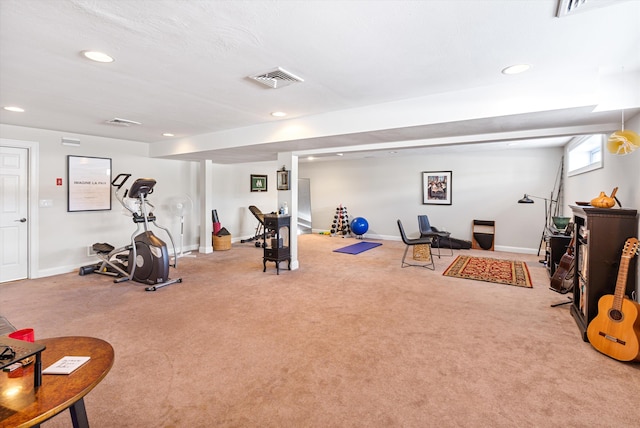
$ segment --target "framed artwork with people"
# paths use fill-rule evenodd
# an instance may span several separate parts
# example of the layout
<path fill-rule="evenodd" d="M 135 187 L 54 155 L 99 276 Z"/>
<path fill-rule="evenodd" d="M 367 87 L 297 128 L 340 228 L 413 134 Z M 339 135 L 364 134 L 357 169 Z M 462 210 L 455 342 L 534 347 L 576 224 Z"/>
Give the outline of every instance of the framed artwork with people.
<path fill-rule="evenodd" d="M 423 204 L 440 205 L 452 205 L 452 171 L 426 171 L 422 173 Z"/>

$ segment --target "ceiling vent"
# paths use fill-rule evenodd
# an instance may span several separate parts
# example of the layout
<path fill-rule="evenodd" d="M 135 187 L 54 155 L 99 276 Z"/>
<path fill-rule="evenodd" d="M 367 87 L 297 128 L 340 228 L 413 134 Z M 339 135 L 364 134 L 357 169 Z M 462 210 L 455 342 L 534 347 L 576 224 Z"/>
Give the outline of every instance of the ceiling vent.
<path fill-rule="evenodd" d="M 275 89 L 281 88 L 295 83 L 303 82 L 303 79 L 279 67 L 274 70 L 269 72 L 251 76 L 249 78 L 269 87 Z"/>
<path fill-rule="evenodd" d="M 62 145 L 69 146 L 79 147 L 80 145 L 80 139 L 64 137 L 62 137 L 61 142 Z"/>
<path fill-rule="evenodd" d="M 111 125 L 128 127 L 132 125 L 141 125 L 141 123 L 136 121 L 126 119 L 118 118 L 113 118 L 115 119 L 107 120 L 106 123 Z"/>
<path fill-rule="evenodd" d="M 556 17 L 563 17 L 577 12 L 581 12 L 594 9 L 594 8 L 606 6 L 614 3 L 615 2 L 619 2 L 622 0 L 558 0 L 558 7 Z"/>

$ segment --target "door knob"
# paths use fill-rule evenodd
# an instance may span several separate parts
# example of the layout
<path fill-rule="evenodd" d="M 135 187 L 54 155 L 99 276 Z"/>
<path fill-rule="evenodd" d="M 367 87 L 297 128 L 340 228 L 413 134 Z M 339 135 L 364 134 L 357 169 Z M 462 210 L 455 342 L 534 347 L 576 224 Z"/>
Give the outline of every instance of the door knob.
<path fill-rule="evenodd" d="M 14 220 L 17 222 L 19 222 L 23 223 L 27 221 L 26 218 L 22 218 L 18 220 Z"/>

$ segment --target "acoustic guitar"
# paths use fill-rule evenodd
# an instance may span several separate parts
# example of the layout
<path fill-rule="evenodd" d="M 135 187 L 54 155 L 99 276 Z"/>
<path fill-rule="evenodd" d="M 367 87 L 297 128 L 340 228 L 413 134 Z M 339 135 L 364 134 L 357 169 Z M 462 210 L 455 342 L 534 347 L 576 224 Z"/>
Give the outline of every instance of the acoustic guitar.
<path fill-rule="evenodd" d="M 550 289 L 559 293 L 565 294 L 572 290 L 573 284 L 572 278 L 574 273 L 574 264 L 575 258 L 573 254 L 574 239 L 573 237 L 566 251 L 566 252 L 562 257 L 559 264 L 554 273 L 550 282 Z M 569 286 L 564 285 L 568 282 Z"/>
<path fill-rule="evenodd" d="M 600 298 L 598 304 L 598 315 L 588 324 L 587 335 L 592 346 L 602 353 L 620 361 L 627 361 L 640 360 L 640 304 L 625 297 L 624 294 L 630 260 L 636 255 L 640 246 L 638 239 L 630 238 L 626 241 L 623 251 L 615 289 L 615 295 L 605 295 Z"/>

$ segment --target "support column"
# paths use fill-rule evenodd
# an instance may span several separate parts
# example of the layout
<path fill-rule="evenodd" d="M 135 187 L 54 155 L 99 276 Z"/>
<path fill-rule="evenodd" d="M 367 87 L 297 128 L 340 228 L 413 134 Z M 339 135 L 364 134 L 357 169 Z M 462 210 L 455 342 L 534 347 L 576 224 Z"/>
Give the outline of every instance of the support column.
<path fill-rule="evenodd" d="M 198 176 L 200 191 L 200 217 L 201 221 L 200 228 L 199 252 L 205 254 L 213 252 L 212 236 L 213 228 L 211 213 L 213 205 L 213 163 L 209 160 L 202 160 L 200 163 L 199 178 Z"/>
<path fill-rule="evenodd" d="M 285 191 L 281 190 L 277 191 L 278 195 L 278 209 L 286 202 L 288 206 L 289 214 L 291 216 L 290 229 L 290 243 L 291 269 L 295 270 L 299 268 L 298 253 L 298 232 L 297 228 L 298 208 L 298 156 L 294 155 L 290 152 L 278 153 L 278 170 L 281 170 L 283 166 L 290 171 L 290 182 L 289 190 Z"/>

